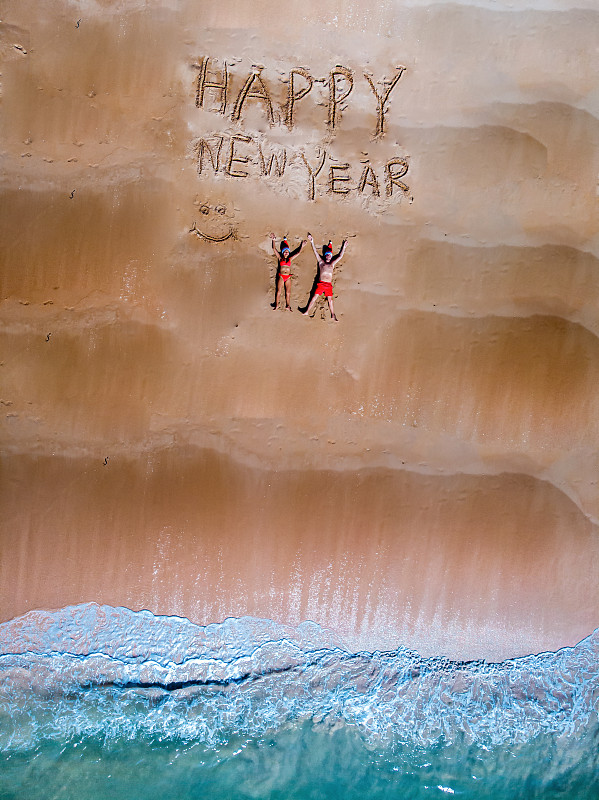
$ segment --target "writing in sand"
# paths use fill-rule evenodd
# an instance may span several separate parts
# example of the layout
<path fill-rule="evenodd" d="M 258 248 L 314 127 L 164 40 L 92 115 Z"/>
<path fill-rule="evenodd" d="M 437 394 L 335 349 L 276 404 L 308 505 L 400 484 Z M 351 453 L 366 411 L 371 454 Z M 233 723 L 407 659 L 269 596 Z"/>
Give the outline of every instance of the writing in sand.
<path fill-rule="evenodd" d="M 278 104 L 274 101 L 275 93 L 263 75 L 264 67 L 253 66 L 242 84 L 235 87 L 230 67 L 224 61 L 220 67 L 209 57 L 202 57 L 196 67 L 198 73 L 195 96 L 195 107 L 229 118 L 238 130 L 207 133 L 193 141 L 198 176 L 219 175 L 242 180 L 251 176 L 279 181 L 299 168 L 303 171 L 306 198 L 312 202 L 320 193 L 338 197 L 367 196 L 386 201 L 410 194 L 409 186 L 403 180 L 409 170 L 409 160 L 405 154 L 389 153 L 383 163 L 373 164 L 363 150 L 357 166 L 348 158 L 334 156 L 329 143 L 340 123 L 355 84 L 354 71 L 344 66 L 336 65 L 326 78 L 314 78 L 306 67 L 295 67 L 289 71 L 284 96 Z M 261 134 L 251 135 L 243 129 L 244 115 L 249 104 L 256 104 L 261 108 L 270 127 L 278 126 L 291 131 L 298 122 L 298 105 L 314 92 L 316 83 L 325 95 L 326 115 L 323 143 L 309 147 L 294 149 L 270 142 Z M 392 79 L 379 81 L 380 89 L 368 72 L 362 73 L 373 96 L 373 140 L 379 140 L 385 135 L 391 94 L 405 72 L 405 67 L 397 66 Z"/>

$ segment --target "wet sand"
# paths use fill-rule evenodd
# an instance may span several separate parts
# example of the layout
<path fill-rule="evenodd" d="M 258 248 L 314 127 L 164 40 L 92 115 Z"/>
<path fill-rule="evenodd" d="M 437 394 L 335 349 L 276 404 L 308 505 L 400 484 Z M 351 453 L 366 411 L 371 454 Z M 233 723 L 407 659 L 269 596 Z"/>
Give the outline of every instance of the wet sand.
<path fill-rule="evenodd" d="M 13 458 L 4 503 L 7 524 L 22 534 L 2 562 L 2 586 L 12 585 L 16 592 L 2 604 L 8 617 L 32 608 L 53 607 L 89 600 L 137 609 L 148 608 L 205 622 L 246 615 L 274 618 L 296 624 L 310 618 L 334 630 L 355 648 L 392 648 L 405 641 L 427 655 L 446 651 L 466 657 L 502 658 L 508 640 L 513 650 L 525 651 L 532 638 L 540 650 L 583 637 L 599 600 L 597 530 L 563 494 L 547 483 L 523 475 L 475 476 L 434 476 L 389 469 L 331 470 L 274 470 L 242 466 L 233 459 L 209 450 L 169 448 L 133 460 L 111 457 L 107 464 L 87 458 Z"/>
<path fill-rule="evenodd" d="M 598 220 L 596 178 L 599 173 L 596 11 L 538 3 L 528 11 L 423 3 L 366 11 L 364 6 L 289 4 L 285 18 L 286 48 L 272 34 L 274 4 L 201 3 L 139 5 L 24 2 L 6 11 L 1 27 L 3 168 L 0 201 L 0 404 L 2 432 L 0 619 L 6 620 L 30 610 L 92 601 L 185 616 L 201 624 L 247 614 L 295 624 L 308 618 L 337 631 L 354 647 L 412 646 L 423 653 L 496 659 L 574 644 L 597 627 L 599 616 L 599 405 Z M 300 315 L 315 278 L 315 259 L 308 246 L 293 264 L 292 314 L 272 310 L 276 267 L 268 232 L 295 245 L 311 230 L 317 243 L 350 241 L 335 280 L 336 325 L 323 304 L 311 320 Z M 300 66 L 323 81 L 297 102 L 292 130 L 284 124 L 289 71 Z M 363 72 L 379 82 L 401 64 L 407 69 L 387 99 L 384 136 L 375 139 L 376 101 Z M 354 85 L 330 128 L 330 71 L 337 63 L 352 71 Z M 219 114 L 219 90 L 208 88 L 202 108 L 196 105 L 201 58 L 210 57 L 210 81 L 229 74 L 226 113 Z M 253 69 L 262 76 L 273 103 L 250 95 L 234 120 L 240 92 Z M 217 173 L 206 153 L 199 172 L 199 141 L 224 137 Z M 384 166 L 394 157 L 406 159 L 405 190 L 390 184 Z M 301 152 L 314 164 L 326 152 L 310 201 L 310 179 Z M 280 177 L 268 158 L 287 158 Z M 358 183 L 367 163 L 373 167 L 362 190 Z"/>

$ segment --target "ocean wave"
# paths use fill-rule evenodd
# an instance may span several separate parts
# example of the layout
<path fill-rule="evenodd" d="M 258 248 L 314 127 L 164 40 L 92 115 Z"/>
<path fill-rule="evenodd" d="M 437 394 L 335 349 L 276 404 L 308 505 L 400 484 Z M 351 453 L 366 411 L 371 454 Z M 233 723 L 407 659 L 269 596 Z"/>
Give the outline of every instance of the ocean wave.
<path fill-rule="evenodd" d="M 233 732 L 259 736 L 305 718 L 327 725 L 348 724 L 360 730 L 367 739 L 426 745 L 463 738 L 482 745 L 526 742 L 541 733 L 572 735 L 596 719 L 599 708 L 599 629 L 574 647 L 493 664 L 482 661 L 458 662 L 443 658 L 424 658 L 403 647 L 391 652 L 351 652 L 330 632 L 308 622 L 295 628 L 253 618 L 231 619 L 203 627 L 177 617 L 157 617 L 148 612 L 86 604 L 53 612 L 33 612 L 0 626 L 0 746 L 1 750 L 26 749 L 41 740 L 91 736 L 108 738 L 148 736 L 218 745 Z"/>

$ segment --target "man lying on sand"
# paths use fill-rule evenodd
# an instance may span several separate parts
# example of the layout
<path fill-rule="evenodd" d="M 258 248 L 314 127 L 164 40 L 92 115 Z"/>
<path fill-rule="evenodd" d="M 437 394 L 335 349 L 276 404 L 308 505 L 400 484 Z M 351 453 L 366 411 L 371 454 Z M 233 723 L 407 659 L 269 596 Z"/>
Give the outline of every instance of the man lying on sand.
<path fill-rule="evenodd" d="M 343 240 L 341 248 L 337 255 L 333 257 L 332 248 L 332 241 L 323 247 L 323 257 L 320 256 L 314 244 L 312 235 L 308 232 L 308 239 L 311 244 L 317 259 L 318 271 L 318 281 L 315 289 L 303 314 L 308 316 L 313 309 L 319 295 L 324 294 L 327 299 L 332 319 L 338 321 L 334 311 L 333 302 L 332 279 L 334 266 L 342 257 L 345 251 L 347 244 L 347 240 Z"/>
<path fill-rule="evenodd" d="M 307 240 L 303 240 L 297 249 L 291 254 L 287 239 L 282 239 L 280 253 L 275 246 L 275 235 L 271 232 L 272 246 L 273 250 L 279 260 L 276 281 L 276 287 L 275 300 L 272 306 L 276 311 L 278 306 L 281 288 L 281 284 L 284 284 L 285 288 L 286 309 L 292 311 L 290 303 L 290 298 L 291 270 L 290 265 L 292 260 L 298 256 Z"/>

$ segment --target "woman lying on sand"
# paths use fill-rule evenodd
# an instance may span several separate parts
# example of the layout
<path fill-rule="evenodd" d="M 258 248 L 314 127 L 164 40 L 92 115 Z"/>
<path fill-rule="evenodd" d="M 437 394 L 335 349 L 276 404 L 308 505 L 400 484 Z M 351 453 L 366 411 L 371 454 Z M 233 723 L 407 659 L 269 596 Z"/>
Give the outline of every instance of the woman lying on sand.
<path fill-rule="evenodd" d="M 276 287 L 275 300 L 272 306 L 276 311 L 278 305 L 281 288 L 281 284 L 284 284 L 285 290 L 286 310 L 292 311 L 290 303 L 291 261 L 298 256 L 303 247 L 307 242 L 303 240 L 297 249 L 291 253 L 286 237 L 281 243 L 280 253 L 276 248 L 275 243 L 275 236 L 272 232 L 271 235 L 273 252 L 278 256 L 278 267 L 276 279 Z"/>

